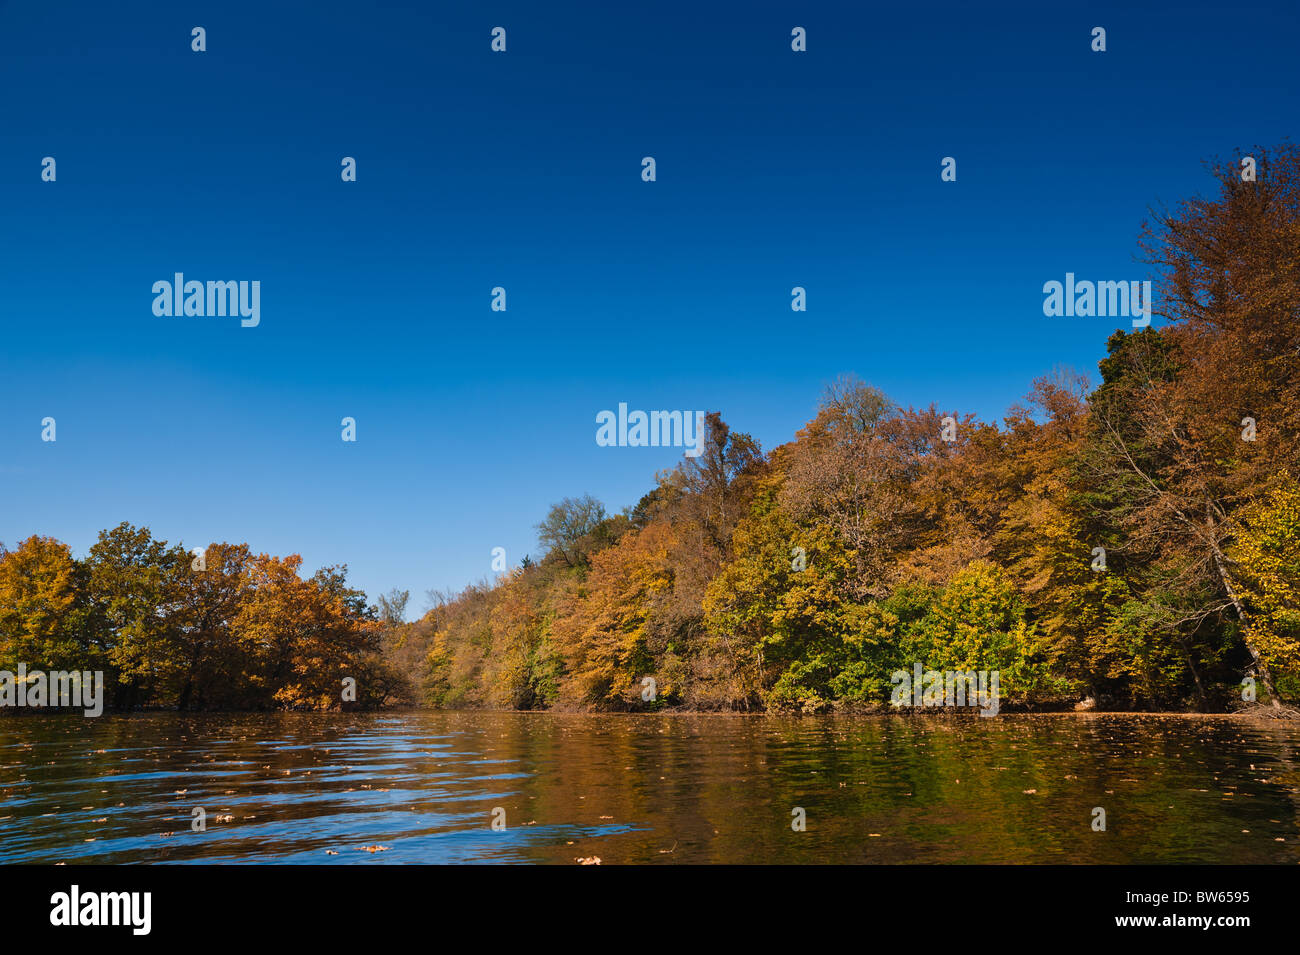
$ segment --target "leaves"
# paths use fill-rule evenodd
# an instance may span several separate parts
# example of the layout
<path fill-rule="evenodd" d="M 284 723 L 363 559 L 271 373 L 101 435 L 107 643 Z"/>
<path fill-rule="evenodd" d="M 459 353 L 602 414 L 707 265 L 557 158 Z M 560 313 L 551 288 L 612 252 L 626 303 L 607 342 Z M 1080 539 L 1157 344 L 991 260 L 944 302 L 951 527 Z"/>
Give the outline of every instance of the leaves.
<path fill-rule="evenodd" d="M 0 664 L 13 671 L 20 662 L 35 670 L 105 670 L 112 705 L 120 707 L 339 709 L 344 675 L 357 679 L 357 705 L 382 704 L 384 683 L 402 679 L 377 656 L 379 627 L 360 593 L 347 587 L 344 570 L 329 568 L 306 580 L 299 575 L 300 558 L 251 557 L 245 545 L 212 544 L 206 550 L 203 570 L 195 570 L 189 552 L 153 539 L 148 529 L 124 524 L 102 532 L 84 562 L 74 558 L 67 547 L 52 539 L 32 537 L 13 551 L 0 553 Z"/>

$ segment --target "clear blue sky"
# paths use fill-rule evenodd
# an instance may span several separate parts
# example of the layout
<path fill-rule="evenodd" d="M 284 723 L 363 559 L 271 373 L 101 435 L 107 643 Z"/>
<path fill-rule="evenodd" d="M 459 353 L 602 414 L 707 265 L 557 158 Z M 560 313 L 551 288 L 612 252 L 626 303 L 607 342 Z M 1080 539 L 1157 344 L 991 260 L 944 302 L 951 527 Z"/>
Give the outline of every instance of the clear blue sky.
<path fill-rule="evenodd" d="M 1209 188 L 1202 160 L 1295 136 L 1300 31 L 1295 3 L 833 4 L 828 3 L 64 4 L 0 1 L 0 322 L 0 541 L 53 534 L 83 554 L 99 530 L 126 520 L 192 546 L 223 538 L 276 554 L 301 552 L 308 568 L 342 562 L 371 597 L 396 585 L 421 609 L 426 588 L 458 587 L 490 574 L 491 548 L 503 545 L 512 564 L 535 548 L 534 525 L 558 498 L 590 491 L 614 510 L 635 502 L 680 450 L 596 447 L 595 413 L 615 408 L 715 410 L 770 449 L 810 419 L 824 383 L 852 371 L 899 401 L 997 419 L 1035 377 L 1062 363 L 1093 373 L 1117 319 L 1043 317 L 1041 285 L 1052 278 L 1140 279 L 1134 239 L 1148 207 Z M 156 318 L 150 286 L 178 271 L 193 279 L 261 281 L 261 326 L 246 330 L 235 318 Z M 808 313 L 790 312 L 792 286 L 808 288 Z M 790 51 L 791 27 L 807 27 L 808 53 Z M 958 182 L 940 182 L 941 157 L 957 158 Z M 340 181 L 341 157 L 358 159 L 358 182 Z M 507 28 L 507 53 L 489 51 L 492 27 Z M 1091 27 L 1107 28 L 1107 53 L 1090 51 Z M 508 312 L 490 311 L 490 289 L 507 288 Z M 57 418 L 57 443 L 40 441 L 42 417 Z M 340 441 L 342 417 L 357 418 L 357 443 Z M 658 182 L 640 181 L 644 155 L 658 160 Z M 207 28 L 207 53 L 189 49 L 194 25 Z M 43 156 L 56 157 L 57 182 L 39 180 Z"/>

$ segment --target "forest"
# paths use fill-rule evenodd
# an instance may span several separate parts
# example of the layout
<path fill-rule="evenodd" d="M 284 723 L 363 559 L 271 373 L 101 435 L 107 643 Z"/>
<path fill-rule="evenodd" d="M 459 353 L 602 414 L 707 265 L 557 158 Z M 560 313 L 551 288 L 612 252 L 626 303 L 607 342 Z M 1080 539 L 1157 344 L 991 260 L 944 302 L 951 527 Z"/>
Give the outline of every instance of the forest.
<path fill-rule="evenodd" d="M 789 442 L 766 451 L 715 413 L 707 414 L 701 452 L 663 474 L 636 504 L 614 514 L 586 493 L 556 503 L 539 523 L 536 559 L 456 593 L 436 594 L 419 620 L 404 621 L 409 593 L 392 591 L 371 603 L 333 566 L 304 577 L 300 558 L 256 555 L 244 544 L 212 544 L 202 560 L 127 523 L 103 532 L 83 560 L 54 538 L 33 537 L 0 554 L 0 668 L 103 669 L 117 709 L 317 709 L 394 706 L 533 709 L 817 711 L 885 708 L 895 670 L 998 670 L 1003 698 L 1012 707 L 1224 711 L 1253 699 L 1277 708 L 1300 695 L 1300 181 L 1300 148 L 1257 149 L 1258 180 L 1242 181 L 1235 161 L 1208 163 L 1215 189 L 1148 216 L 1139 236 L 1140 257 L 1153 274 L 1155 325 L 1111 334 L 1096 384 L 1068 367 L 1048 370 L 996 424 L 953 409 L 901 407 L 872 385 L 847 375 L 827 386 L 815 416 Z M 345 678 L 356 680 L 355 701 L 339 695 Z"/>

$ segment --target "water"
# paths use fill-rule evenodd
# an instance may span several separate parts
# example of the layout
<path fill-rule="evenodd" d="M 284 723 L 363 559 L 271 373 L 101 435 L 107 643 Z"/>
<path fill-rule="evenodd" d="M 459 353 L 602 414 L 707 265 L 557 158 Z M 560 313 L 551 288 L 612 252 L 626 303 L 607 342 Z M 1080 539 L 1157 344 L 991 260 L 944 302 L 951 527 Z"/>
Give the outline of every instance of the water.
<path fill-rule="evenodd" d="M 565 863 L 598 856 L 604 863 L 1300 863 L 1300 726 L 1244 723 L 1225 718 L 1124 715 L 1002 716 L 986 719 L 524 714 L 468 713 L 209 715 L 154 714 L 89 720 L 76 716 L 19 717 L 0 720 L 0 863 L 261 862 L 332 864 L 503 862 Z M 207 811 L 206 832 L 190 831 L 194 806 Z M 1106 832 L 1092 831 L 1094 806 L 1106 810 Z M 791 830 L 795 806 L 806 810 L 807 831 Z M 490 829 L 496 807 L 505 808 L 505 831 Z"/>

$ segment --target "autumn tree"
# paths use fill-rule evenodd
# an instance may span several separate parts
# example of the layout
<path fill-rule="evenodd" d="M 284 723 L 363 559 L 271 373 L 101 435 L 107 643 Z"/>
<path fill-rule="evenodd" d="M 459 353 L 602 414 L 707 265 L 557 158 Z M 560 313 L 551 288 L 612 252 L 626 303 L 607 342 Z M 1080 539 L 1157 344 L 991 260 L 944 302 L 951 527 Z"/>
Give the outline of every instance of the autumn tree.
<path fill-rule="evenodd" d="M 15 673 L 20 662 L 32 669 L 65 670 L 93 670 L 106 668 L 110 647 L 91 639 L 88 624 L 89 609 L 86 598 L 84 570 L 73 557 L 70 548 L 53 538 L 33 536 L 21 542 L 16 549 L 0 552 L 0 667 Z"/>
<path fill-rule="evenodd" d="M 1241 516 L 1241 529 L 1225 555 L 1235 577 L 1239 582 L 1239 597 L 1245 610 L 1246 635 L 1277 680 L 1293 694 L 1300 690 L 1300 486 L 1288 472 L 1283 472 L 1268 491 L 1247 506 Z"/>
<path fill-rule="evenodd" d="M 1142 246 L 1156 271 L 1159 311 L 1171 324 L 1112 340 L 1109 360 L 1103 363 L 1104 385 L 1094 404 L 1104 457 L 1099 470 L 1121 492 L 1115 508 L 1135 548 L 1149 551 L 1162 577 L 1156 616 L 1164 630 L 1181 642 L 1206 639 L 1233 622 L 1274 707 L 1281 703 L 1270 665 L 1255 640 L 1242 592 L 1242 581 L 1227 554 L 1241 528 L 1240 514 L 1258 488 L 1268 485 L 1282 465 L 1292 460 L 1300 435 L 1300 325 L 1300 151 L 1288 146 L 1270 155 L 1260 151 L 1262 173 L 1257 182 L 1242 182 L 1228 163 L 1213 166 L 1217 195 L 1183 201 L 1174 211 L 1157 215 L 1144 228 Z"/>
<path fill-rule="evenodd" d="M 646 627 L 656 602 L 671 588 L 673 573 L 671 553 L 675 543 L 672 527 L 658 522 L 641 531 L 627 534 L 617 544 L 595 555 L 587 581 L 563 603 L 553 627 L 558 647 L 565 657 L 566 675 L 561 686 L 561 700 L 572 703 L 595 703 L 622 708 L 636 705 L 644 677 L 656 678 L 657 693 L 670 698 L 681 690 L 672 678 L 675 670 L 669 649 L 656 658 L 648 646 Z"/>
<path fill-rule="evenodd" d="M 189 564 L 190 556 L 180 547 L 168 547 L 166 543 L 153 538 L 148 528 L 137 528 L 125 522 L 110 530 L 101 531 L 85 562 L 87 594 L 96 641 L 109 648 L 108 655 L 117 672 L 115 694 L 120 704 L 129 708 L 159 698 L 172 702 L 176 686 L 184 671 L 179 608 L 184 604 L 179 576 L 181 563 Z"/>
<path fill-rule="evenodd" d="M 283 559 L 261 555 L 251 560 L 245 570 L 245 590 L 231 629 L 247 663 L 245 675 L 254 697 L 290 709 L 327 709 L 339 706 L 344 677 L 357 679 L 356 666 L 362 657 L 377 650 L 380 625 L 367 610 L 363 595 L 347 586 L 343 569 L 327 568 L 305 580 L 300 577 L 301 558 L 295 554 Z M 368 692 L 368 688 L 358 680 L 358 693 Z"/>
<path fill-rule="evenodd" d="M 176 566 L 179 584 L 174 615 L 177 622 L 175 656 L 171 670 L 175 680 L 161 701 L 183 710 L 239 707 L 249 705 L 242 654 L 233 629 L 245 591 L 247 569 L 252 556 L 247 545 L 218 542 L 203 548 L 203 562 L 183 561 Z"/>

